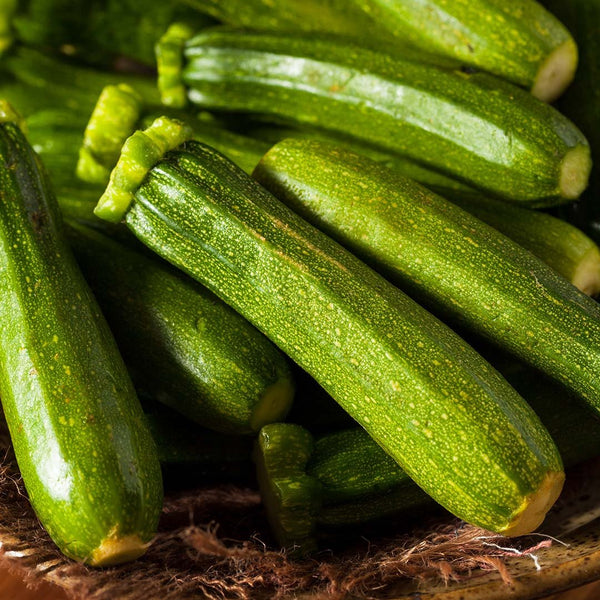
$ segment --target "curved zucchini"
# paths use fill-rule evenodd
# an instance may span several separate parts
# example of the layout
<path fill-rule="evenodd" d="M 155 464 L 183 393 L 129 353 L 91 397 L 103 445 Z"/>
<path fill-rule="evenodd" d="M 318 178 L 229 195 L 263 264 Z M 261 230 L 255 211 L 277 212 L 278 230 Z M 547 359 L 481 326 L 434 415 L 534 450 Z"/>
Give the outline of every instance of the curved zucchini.
<path fill-rule="evenodd" d="M 439 313 L 497 344 L 560 381 L 600 412 L 600 307 L 538 259 L 507 238 L 449 202 L 406 178 L 366 158 L 333 146 L 313 141 L 287 140 L 270 149 L 255 171 L 256 179 L 302 216 L 373 265 L 393 281 Z"/>
<path fill-rule="evenodd" d="M 96 213 L 104 219 L 123 220 L 142 242 L 207 286 L 261 330 L 326 389 L 423 488 L 447 508 L 464 519 L 511 536 L 535 530 L 561 490 L 563 479 L 560 457 L 547 432 L 533 412 L 492 367 L 453 332 L 344 249 L 298 217 L 218 152 L 192 141 L 160 157 L 161 148 L 175 148 L 183 136 L 173 123 L 163 129 L 164 119 L 129 139 Z M 157 161 L 153 168 L 148 156 Z"/>
<path fill-rule="evenodd" d="M 444 68 L 423 62 L 418 54 L 389 55 L 373 52 L 338 40 L 259 33 L 215 31 L 194 37 L 185 47 L 186 64 L 182 75 L 192 102 L 211 110 L 258 113 L 297 124 L 307 124 L 344 135 L 408 158 L 433 170 L 512 201 L 534 207 L 551 206 L 577 198 L 586 187 L 591 166 L 587 141 L 575 126 L 553 108 L 520 89 L 486 74 L 465 72 L 453 66 Z"/>
<path fill-rule="evenodd" d="M 126 246 L 87 226 L 69 221 L 67 235 L 81 269 L 91 287 L 114 334 L 137 390 L 156 399 L 203 426 L 223 433 L 249 434 L 259 431 L 264 424 L 285 419 L 293 398 L 293 385 L 289 368 L 283 355 L 258 331 L 206 289 L 163 263 Z"/>
<path fill-rule="evenodd" d="M 162 486 L 155 446 L 144 421 L 143 413 L 111 334 L 64 241 L 58 209 L 38 159 L 19 130 L 11 109 L 3 101 L 0 105 L 0 185 L 4 195 L 0 207 L 0 270 L 3 276 L 0 291 L 0 317 L 3 334 L 0 346 L 0 394 L 18 464 L 34 510 L 54 541 L 66 555 L 98 567 L 134 559 L 144 553 L 155 532 L 162 503 Z"/>

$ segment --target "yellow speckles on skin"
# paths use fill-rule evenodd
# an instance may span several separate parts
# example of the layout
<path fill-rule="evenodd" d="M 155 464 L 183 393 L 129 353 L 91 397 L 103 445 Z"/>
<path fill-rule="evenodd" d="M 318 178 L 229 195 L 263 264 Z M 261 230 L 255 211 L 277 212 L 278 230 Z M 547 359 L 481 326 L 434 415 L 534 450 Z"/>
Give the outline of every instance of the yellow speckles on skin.
<path fill-rule="evenodd" d="M 63 368 L 66 375 L 69 376 L 71 375 L 71 370 L 69 366 L 68 365 L 64 365 Z"/>
<path fill-rule="evenodd" d="M 440 418 L 444 420 L 448 420 L 448 414 L 444 413 L 443 412 L 440 416 Z"/>
<path fill-rule="evenodd" d="M 70 417 L 68 422 L 69 426 L 74 426 L 75 424 L 75 420 L 71 417 Z"/>
<path fill-rule="evenodd" d="M 434 438 L 433 437 L 433 432 L 429 429 L 424 429 L 423 432 L 426 437 L 430 439 Z"/>
<path fill-rule="evenodd" d="M 401 386 L 399 382 L 397 381 L 391 381 L 390 383 L 391 389 L 397 392 L 401 390 Z"/>
<path fill-rule="evenodd" d="M 64 416 L 60 416 L 59 419 L 59 423 L 66 426 L 67 425 L 67 421 L 65 417 Z"/>
<path fill-rule="evenodd" d="M 53 343 L 57 343 L 59 339 L 57 335 L 55 335 L 57 334 L 53 335 L 52 340 Z"/>
<path fill-rule="evenodd" d="M 350 361 L 350 363 L 356 366 L 360 364 L 359 363 L 355 358 L 351 358 Z"/>
<path fill-rule="evenodd" d="M 414 419 L 410 422 L 416 427 L 420 427 L 420 422 L 418 420 Z"/>

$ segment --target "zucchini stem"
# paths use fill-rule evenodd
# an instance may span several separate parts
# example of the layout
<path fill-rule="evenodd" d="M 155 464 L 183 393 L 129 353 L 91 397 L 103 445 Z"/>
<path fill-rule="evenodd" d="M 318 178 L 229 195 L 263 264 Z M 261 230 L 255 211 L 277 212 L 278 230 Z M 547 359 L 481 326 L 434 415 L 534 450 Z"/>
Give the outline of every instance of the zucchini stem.
<path fill-rule="evenodd" d="M 531 91 L 532 95 L 545 102 L 552 102 L 560 96 L 570 84 L 574 78 L 578 62 L 578 51 L 577 46 L 573 39 L 568 39 L 551 53 L 542 64 L 536 76 Z"/>

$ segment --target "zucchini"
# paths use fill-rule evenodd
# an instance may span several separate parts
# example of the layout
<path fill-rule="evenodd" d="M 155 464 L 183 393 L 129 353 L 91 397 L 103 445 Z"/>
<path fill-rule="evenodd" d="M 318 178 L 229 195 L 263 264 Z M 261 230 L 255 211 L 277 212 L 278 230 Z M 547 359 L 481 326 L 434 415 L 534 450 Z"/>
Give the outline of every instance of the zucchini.
<path fill-rule="evenodd" d="M 414 180 L 445 197 L 496 229 L 534 254 L 588 295 L 594 296 L 600 293 L 600 251 L 596 243 L 575 226 L 563 220 L 542 212 L 530 210 L 497 200 L 476 190 L 421 166 L 409 160 L 373 149 L 369 146 L 350 142 L 342 136 L 334 136 L 309 128 L 297 129 L 253 123 L 244 131 L 274 144 L 286 138 L 314 139 L 344 147 L 366 156 L 406 177 Z"/>
<path fill-rule="evenodd" d="M 408 43 L 421 50 L 451 57 L 463 64 L 482 69 L 527 88 L 540 99 L 550 101 L 559 96 L 573 78 L 577 64 L 577 47 L 567 29 L 551 14 L 534 0 L 454 0 L 450 2 L 442 0 L 324 0 L 289 0 L 268 4 L 261 0 L 196 0 L 194 4 L 224 23 L 253 29 L 295 32 L 300 29 L 309 32 L 342 34 L 353 38 L 362 45 L 379 47 L 391 51 Z"/>
<path fill-rule="evenodd" d="M 561 490 L 563 479 L 560 457 L 548 433 L 525 402 L 474 350 L 443 324 L 344 249 L 294 214 L 221 154 L 192 140 L 179 147 L 187 132 L 162 118 L 146 131 L 136 133 L 125 143 L 122 156 L 95 211 L 102 218 L 124 222 L 143 243 L 211 289 L 262 331 L 324 387 L 422 487 L 448 509 L 468 521 L 510 536 L 535 530 Z"/>
<path fill-rule="evenodd" d="M 17 126 L 15 113 L 4 101 L 0 102 L 0 186 L 4 193 L 0 208 L 0 317 L 3 334 L 0 346 L 0 396 L 21 474 L 34 510 L 55 543 L 67 556 L 94 566 L 115 564 L 142 556 L 155 533 L 162 504 L 162 484 L 156 450 L 130 380 L 110 332 L 64 241 L 58 208 L 38 159 Z"/>
<path fill-rule="evenodd" d="M 536 256 L 551 267 L 559 274 L 576 287 L 589 296 L 597 296 L 600 292 L 600 250 L 595 242 L 582 231 L 568 222 L 544 212 L 528 210 L 486 197 L 454 194 L 449 197 L 452 202 L 499 231 Z"/>
<path fill-rule="evenodd" d="M 169 25 L 175 20 L 184 20 L 197 30 L 213 23 L 212 19 L 189 6 L 189 2 L 177 0 L 166 2 L 147 0 L 143 3 L 119 0 L 21 0 L 16 11 L 9 0 L 8 11 L 0 2 L 0 16 L 14 32 L 14 36 L 27 45 L 49 48 L 91 63 L 108 66 L 123 56 L 150 66 L 154 65 L 154 46 Z"/>
<path fill-rule="evenodd" d="M 372 265 L 400 287 L 444 317 L 484 337 L 560 381 L 600 411 L 600 308 L 597 303 L 578 290 L 534 256 L 498 232 L 441 197 L 369 159 L 329 144 L 291 139 L 275 145 L 263 158 L 254 175 L 258 181 L 298 213 Z"/>
<path fill-rule="evenodd" d="M 370 51 L 340 40 L 272 34 L 213 31 L 196 36 L 185 45 L 186 64 L 182 74 L 191 102 L 210 110 L 258 113 L 297 124 L 308 124 L 379 147 L 392 154 L 398 154 L 433 170 L 509 200 L 533 207 L 551 206 L 576 199 L 586 187 L 590 169 L 589 147 L 581 132 L 556 110 L 515 86 L 483 73 L 463 72 L 453 65 L 442 67 L 425 63 L 419 53 L 392 56 Z"/>
<path fill-rule="evenodd" d="M 363 429 L 353 427 L 313 439 L 297 425 L 280 423 L 264 426 L 254 450 L 262 498 L 275 536 L 282 547 L 298 547 L 301 554 L 313 551 L 324 529 L 355 526 L 368 521 L 392 517 L 415 519 L 417 515 L 432 510 L 434 503 L 374 441 Z M 499 358 L 494 351 L 494 363 L 534 409 L 555 440 L 567 468 L 600 455 L 600 421 L 578 399 L 538 372 L 506 357 Z M 281 480 L 288 482 L 286 486 L 278 485 Z M 291 437 L 295 445 L 288 444 Z"/>
<path fill-rule="evenodd" d="M 145 255 L 88 226 L 68 221 L 67 235 L 79 265 L 93 291 L 112 330 L 138 391 L 163 403 L 204 427 L 225 433 L 242 435 L 258 432 L 264 424 L 284 420 L 292 401 L 294 389 L 287 361 L 274 345 L 242 318 L 207 290 L 162 262 Z"/>

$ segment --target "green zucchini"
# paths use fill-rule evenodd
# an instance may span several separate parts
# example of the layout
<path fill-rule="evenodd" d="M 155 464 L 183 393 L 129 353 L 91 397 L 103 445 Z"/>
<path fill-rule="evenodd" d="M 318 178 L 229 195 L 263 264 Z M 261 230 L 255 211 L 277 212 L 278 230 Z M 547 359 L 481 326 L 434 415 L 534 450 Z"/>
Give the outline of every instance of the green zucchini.
<path fill-rule="evenodd" d="M 348 252 L 294 214 L 221 154 L 194 141 L 178 146 L 190 133 L 163 119 L 130 138 L 95 213 L 102 218 L 124 222 L 143 243 L 211 289 L 270 338 L 325 388 L 424 489 L 450 510 L 466 520 L 508 535 L 523 534 L 537 527 L 561 490 L 563 478 L 560 457 L 550 437 L 531 409 L 481 357 L 448 328 Z"/>
<path fill-rule="evenodd" d="M 51 109 L 62 109 L 70 111 L 72 123 L 84 127 L 95 105 L 101 91 L 107 85 L 127 84 L 136 89 L 148 105 L 159 105 L 160 98 L 154 82 L 152 78 L 126 73 L 118 73 L 80 66 L 66 60 L 62 61 L 46 53 L 22 45 L 3 56 L 0 65 L 0 96 L 19 108 L 19 112 L 26 118 L 34 113 Z"/>
<path fill-rule="evenodd" d="M 285 140 L 272 148 L 257 167 L 254 177 L 302 216 L 368 262 L 402 288 L 438 313 L 497 344 L 560 381 L 600 412 L 600 383 L 597 376 L 600 365 L 600 307 L 537 258 L 498 232 L 441 197 L 369 159 L 337 147 L 315 141 Z"/>
<path fill-rule="evenodd" d="M 376 146 L 468 184 L 521 204 L 534 207 L 550 206 L 576 199 L 586 187 L 591 165 L 587 141 L 574 125 L 554 109 L 520 89 L 486 74 L 465 72 L 454 66 L 441 67 L 423 62 L 418 53 L 393 56 L 370 51 L 343 41 L 325 38 L 259 33 L 214 31 L 196 36 L 185 45 L 186 64 L 182 74 L 191 102 L 210 110 L 258 113 L 297 124 L 308 124 Z"/>
<path fill-rule="evenodd" d="M 123 56 L 151 66 L 154 65 L 154 46 L 169 25 L 176 20 L 184 20 L 197 30 L 213 23 L 212 19 L 191 7 L 187 1 L 174 0 L 167 2 L 148 0 L 142 3 L 129 0 L 20 0 L 17 7 L 10 0 L 0 3 L 0 23 L 4 21 L 8 30 L 19 40 L 30 46 L 49 48 L 94 64 L 109 65 Z"/>
<path fill-rule="evenodd" d="M 577 47 L 567 29 L 538 3 L 532 0 L 513 0 L 507 3 L 500 0 L 456 0 L 449 2 L 442 0 L 320 0 L 286 0 L 274 3 L 257 0 L 195 0 L 194 4 L 224 23 L 253 29 L 295 32 L 299 31 L 342 34 L 351 37 L 364 46 L 385 47 L 387 51 L 410 44 L 425 51 L 451 57 L 466 65 L 483 69 L 531 90 L 539 98 L 549 101 L 559 96 L 572 80 L 577 63 Z"/>
<path fill-rule="evenodd" d="M 544 212 L 528 210 L 486 197 L 458 194 L 448 196 L 452 202 L 499 231 L 542 260 L 573 285 L 589 296 L 597 296 L 600 292 L 600 250 L 595 242 L 582 231 L 568 222 Z"/>
<path fill-rule="evenodd" d="M 110 332 L 64 241 L 58 208 L 38 159 L 17 126 L 15 114 L 5 102 L 0 102 L 0 186 L 4 192 L 0 208 L 0 316 L 3 334 L 0 346 L 0 396 L 21 474 L 34 510 L 58 547 L 69 557 L 99 567 L 142 556 L 155 533 L 162 502 L 162 484 L 156 450 L 130 380 Z"/>
<path fill-rule="evenodd" d="M 280 423 L 264 426 L 254 450 L 264 504 L 277 541 L 284 547 L 297 546 L 302 554 L 312 551 L 317 545 L 317 540 L 325 528 L 355 526 L 368 521 L 392 517 L 413 519 L 433 508 L 434 503 L 374 441 L 363 429 L 355 427 L 324 435 L 314 440 L 297 425 Z M 556 442 L 566 468 L 600 455 L 600 420 L 591 413 L 588 408 L 554 382 L 536 371 L 505 357 L 499 358 L 494 351 L 494 363 L 536 411 Z M 286 460 L 277 460 L 281 447 Z M 287 486 L 278 486 L 280 480 L 288 482 Z M 296 503 L 289 502 L 288 493 Z M 290 437 L 297 445 L 289 444 Z"/>
<path fill-rule="evenodd" d="M 284 357 L 266 338 L 210 292 L 162 262 L 145 255 L 87 226 L 68 221 L 67 235 L 81 269 L 93 291 L 112 330 L 138 391 L 152 397 L 206 428 L 230 434 L 252 434 L 268 423 L 284 419 L 292 402 L 293 388 L 290 370 Z"/>

